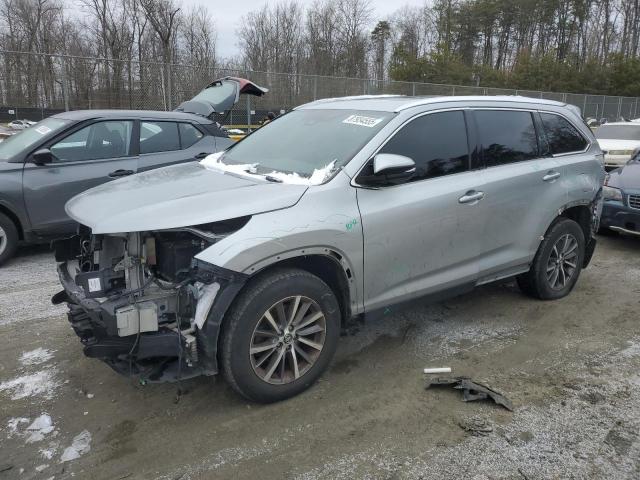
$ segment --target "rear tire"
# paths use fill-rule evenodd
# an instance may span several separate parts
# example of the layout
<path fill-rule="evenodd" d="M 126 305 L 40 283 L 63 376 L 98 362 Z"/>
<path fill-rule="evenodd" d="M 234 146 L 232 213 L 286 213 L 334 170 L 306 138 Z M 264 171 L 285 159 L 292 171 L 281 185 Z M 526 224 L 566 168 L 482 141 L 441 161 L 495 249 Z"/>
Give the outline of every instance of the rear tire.
<path fill-rule="evenodd" d="M 221 361 L 224 375 L 229 384 L 240 394 L 251 401 L 266 403 L 280 401 L 298 394 L 310 387 L 327 368 L 335 352 L 338 342 L 341 316 L 338 302 L 332 290 L 324 281 L 308 272 L 296 269 L 281 269 L 251 280 L 235 301 L 228 313 L 222 330 Z"/>
<path fill-rule="evenodd" d="M 585 253 L 585 240 L 583 231 L 579 224 L 572 220 L 564 217 L 558 217 L 549 229 L 540 245 L 532 263 L 530 271 L 517 277 L 517 282 L 521 290 L 529 296 L 543 300 L 553 300 L 565 297 L 572 291 L 579 277 L 581 271 Z"/>
<path fill-rule="evenodd" d="M 0 212 L 0 265 L 13 256 L 17 248 L 19 240 L 19 235 L 16 227 L 12 220 Z"/>

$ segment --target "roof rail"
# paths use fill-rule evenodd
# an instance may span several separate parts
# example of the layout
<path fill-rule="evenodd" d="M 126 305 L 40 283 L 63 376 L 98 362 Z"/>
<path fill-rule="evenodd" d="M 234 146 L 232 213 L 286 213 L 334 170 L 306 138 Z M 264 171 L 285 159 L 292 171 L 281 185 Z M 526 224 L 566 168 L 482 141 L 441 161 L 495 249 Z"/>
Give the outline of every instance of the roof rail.
<path fill-rule="evenodd" d="M 493 101 L 497 100 L 504 101 L 537 103 L 549 105 L 563 106 L 567 105 L 566 103 L 550 100 L 538 98 L 512 95 L 490 96 L 437 96 L 423 97 L 417 100 L 398 106 L 395 110 L 396 113 L 411 108 L 432 103 L 446 102 L 467 101 L 471 100 L 474 101 L 484 100 L 489 101 Z"/>

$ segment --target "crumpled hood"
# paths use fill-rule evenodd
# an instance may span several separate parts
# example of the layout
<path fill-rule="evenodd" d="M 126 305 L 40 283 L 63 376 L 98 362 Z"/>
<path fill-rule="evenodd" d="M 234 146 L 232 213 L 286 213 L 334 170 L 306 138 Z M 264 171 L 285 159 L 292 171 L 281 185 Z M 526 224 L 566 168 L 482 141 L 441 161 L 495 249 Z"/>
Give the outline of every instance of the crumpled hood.
<path fill-rule="evenodd" d="M 72 198 L 65 206 L 67 214 L 76 221 L 91 228 L 94 233 L 113 233 L 158 230 L 203 224 L 286 208 L 296 204 L 308 187 L 303 185 L 295 185 L 267 182 L 257 178 L 244 178 L 206 168 L 196 161 L 153 170 L 124 178 L 98 186 Z"/>
<path fill-rule="evenodd" d="M 640 163 L 635 163 L 635 162 L 615 170 L 609 173 L 609 178 L 607 184 L 612 187 L 619 188 L 625 191 L 640 191 Z"/>

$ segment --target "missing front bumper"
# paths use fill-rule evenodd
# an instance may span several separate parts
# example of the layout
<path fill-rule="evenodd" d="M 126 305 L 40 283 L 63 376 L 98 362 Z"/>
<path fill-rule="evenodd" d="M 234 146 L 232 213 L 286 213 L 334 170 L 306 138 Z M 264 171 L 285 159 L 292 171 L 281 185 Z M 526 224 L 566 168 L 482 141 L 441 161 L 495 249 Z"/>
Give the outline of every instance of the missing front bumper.
<path fill-rule="evenodd" d="M 58 265 L 59 278 L 64 289 L 52 298 L 53 304 L 67 303 L 69 307 L 68 319 L 75 332 L 82 342 L 86 356 L 102 360 L 119 373 L 153 382 L 173 381 L 200 375 L 213 375 L 218 373 L 217 356 L 217 344 L 222 320 L 226 311 L 246 280 L 247 276 L 199 262 L 197 279 L 201 287 L 196 296 L 198 302 L 193 312 L 193 327 L 188 335 L 171 325 L 154 323 L 153 328 L 144 318 L 144 314 L 130 315 L 131 311 L 144 303 L 127 295 L 108 298 L 88 298 L 83 287 L 76 285 L 67 265 L 64 261 Z"/>

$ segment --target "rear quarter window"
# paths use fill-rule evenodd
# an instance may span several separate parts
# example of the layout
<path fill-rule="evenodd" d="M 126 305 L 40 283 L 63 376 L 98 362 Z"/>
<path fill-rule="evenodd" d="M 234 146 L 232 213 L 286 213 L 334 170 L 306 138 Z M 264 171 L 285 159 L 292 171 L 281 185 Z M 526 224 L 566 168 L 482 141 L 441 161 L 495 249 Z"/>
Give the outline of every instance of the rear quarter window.
<path fill-rule="evenodd" d="M 559 115 L 548 113 L 540 113 L 541 119 L 550 150 L 552 154 L 559 154 L 583 151 L 587 147 L 588 142 L 568 120 Z"/>

